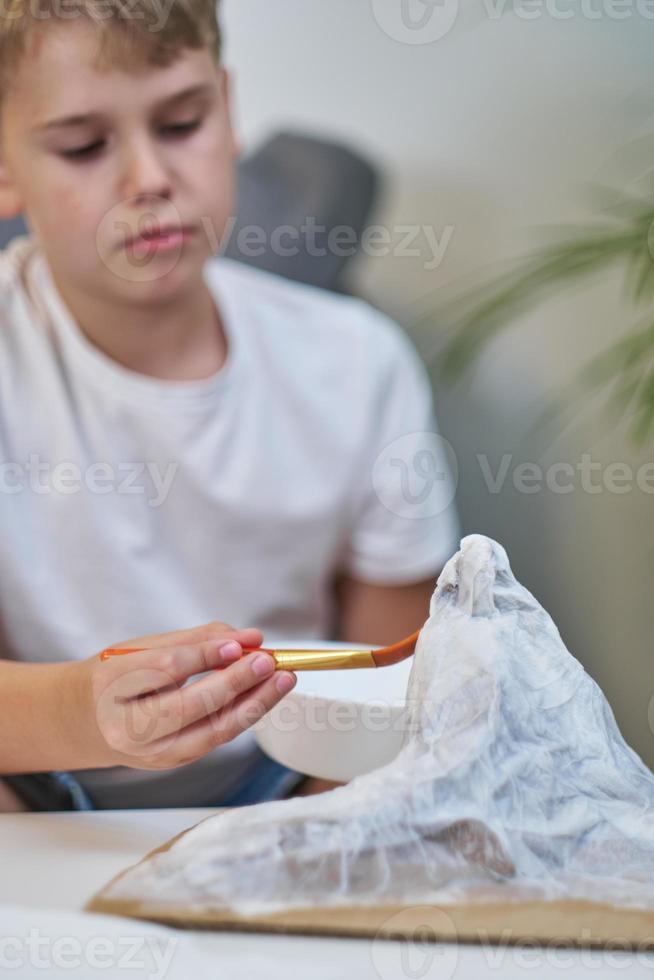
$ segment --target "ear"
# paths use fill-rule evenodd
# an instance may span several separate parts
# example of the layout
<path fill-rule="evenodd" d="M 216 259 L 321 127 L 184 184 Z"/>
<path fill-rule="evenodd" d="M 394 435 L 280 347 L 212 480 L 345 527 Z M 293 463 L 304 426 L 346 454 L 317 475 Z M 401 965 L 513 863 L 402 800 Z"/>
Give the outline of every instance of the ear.
<path fill-rule="evenodd" d="M 233 88 L 234 88 L 232 76 L 222 65 L 219 70 L 220 72 L 220 81 L 221 95 L 226 109 L 232 153 L 235 158 L 240 156 L 242 152 L 242 147 L 240 141 L 235 132 L 234 122 L 233 99 Z"/>

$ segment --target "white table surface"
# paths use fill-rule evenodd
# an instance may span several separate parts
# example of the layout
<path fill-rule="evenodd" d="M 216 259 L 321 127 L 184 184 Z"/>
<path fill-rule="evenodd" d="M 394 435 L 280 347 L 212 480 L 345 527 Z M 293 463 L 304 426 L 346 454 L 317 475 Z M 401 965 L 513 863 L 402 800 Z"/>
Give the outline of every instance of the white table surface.
<path fill-rule="evenodd" d="M 0 976 L 64 978 L 99 976 L 149 977 L 153 980 L 252 980 L 297 977 L 323 980 L 469 980 L 529 978 L 541 980 L 619 976 L 635 980 L 654 977 L 654 955 L 641 952 L 551 950 L 445 945 L 415 945 L 368 939 L 347 939 L 177 930 L 133 920 L 82 913 L 83 904 L 114 875 L 178 833 L 219 810 L 215 809 L 151 810 L 0 814 Z M 148 961 L 145 944 L 158 942 L 163 955 Z M 106 943 L 98 954 L 98 936 Z"/>

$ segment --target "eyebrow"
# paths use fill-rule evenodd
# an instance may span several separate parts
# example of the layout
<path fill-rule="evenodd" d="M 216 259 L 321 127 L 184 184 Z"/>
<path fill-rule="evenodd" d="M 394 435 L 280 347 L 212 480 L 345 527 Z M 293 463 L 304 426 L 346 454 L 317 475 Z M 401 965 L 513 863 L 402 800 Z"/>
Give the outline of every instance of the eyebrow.
<path fill-rule="evenodd" d="M 34 127 L 34 132 L 48 132 L 55 129 L 75 127 L 103 121 L 105 117 L 102 113 L 79 114 L 52 120 Z M 169 107 L 198 95 L 204 95 L 212 92 L 214 88 L 212 84 L 205 83 L 191 86 L 171 96 L 167 97 L 155 106 L 156 110 Z"/>

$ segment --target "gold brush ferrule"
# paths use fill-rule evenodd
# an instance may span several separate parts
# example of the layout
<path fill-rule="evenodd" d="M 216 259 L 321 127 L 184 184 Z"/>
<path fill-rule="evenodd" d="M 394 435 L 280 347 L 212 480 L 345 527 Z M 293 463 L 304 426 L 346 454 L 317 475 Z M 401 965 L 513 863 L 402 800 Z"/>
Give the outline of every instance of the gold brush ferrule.
<path fill-rule="evenodd" d="M 377 667 L 370 650 L 359 651 L 351 650 L 275 650 L 272 654 L 276 663 L 276 670 L 324 670 L 366 668 Z"/>

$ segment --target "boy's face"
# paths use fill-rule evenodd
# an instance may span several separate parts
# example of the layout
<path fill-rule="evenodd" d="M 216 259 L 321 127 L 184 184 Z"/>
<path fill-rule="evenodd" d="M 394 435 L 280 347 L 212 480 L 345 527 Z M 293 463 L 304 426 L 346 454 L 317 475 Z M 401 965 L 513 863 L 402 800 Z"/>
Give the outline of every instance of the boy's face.
<path fill-rule="evenodd" d="M 148 67 L 134 74 L 115 69 L 101 73 L 94 65 L 99 43 L 93 25 L 81 19 L 40 29 L 31 52 L 24 56 L 3 103 L 0 127 L 0 216 L 8 217 L 23 211 L 58 280 L 86 294 L 135 301 L 165 301 L 197 280 L 207 256 L 215 252 L 234 207 L 234 161 L 237 152 L 231 128 L 226 71 L 218 67 L 208 49 L 183 49 L 175 62 L 166 68 Z M 177 236 L 146 240 L 137 237 L 170 227 L 177 230 Z"/>

